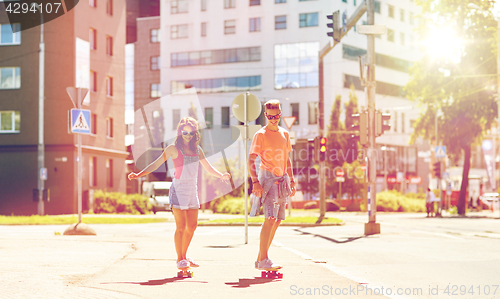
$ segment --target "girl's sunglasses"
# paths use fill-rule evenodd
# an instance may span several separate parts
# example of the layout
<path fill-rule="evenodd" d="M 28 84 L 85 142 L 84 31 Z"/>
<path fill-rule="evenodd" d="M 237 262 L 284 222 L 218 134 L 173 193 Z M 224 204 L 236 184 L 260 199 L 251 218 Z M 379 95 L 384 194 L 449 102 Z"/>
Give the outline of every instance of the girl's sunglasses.
<path fill-rule="evenodd" d="M 266 116 L 268 120 L 276 120 L 280 118 L 281 117 L 281 113 L 274 115 L 268 115 L 266 112 Z"/>
<path fill-rule="evenodd" d="M 182 130 L 182 135 L 186 136 L 187 135 L 194 136 L 197 134 L 193 131 L 190 132 Z"/>

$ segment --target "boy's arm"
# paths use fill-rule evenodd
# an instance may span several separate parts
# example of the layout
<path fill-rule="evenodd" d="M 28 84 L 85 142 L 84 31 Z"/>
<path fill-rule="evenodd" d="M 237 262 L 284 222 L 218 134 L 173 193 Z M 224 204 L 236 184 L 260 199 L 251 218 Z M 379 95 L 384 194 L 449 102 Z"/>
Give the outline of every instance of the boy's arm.
<path fill-rule="evenodd" d="M 291 159 L 289 158 L 288 157 L 287 164 L 287 173 L 290 179 L 290 185 L 292 192 L 293 193 L 289 196 L 294 196 L 296 191 L 295 185 L 296 185 L 293 175 L 293 171 L 291 163 Z"/>
<path fill-rule="evenodd" d="M 258 180 L 257 172 L 255 166 L 255 161 L 258 155 L 254 154 L 249 154 L 248 166 L 251 178 L 253 183 L 252 192 L 255 196 L 260 197 L 261 197 L 263 191 L 263 187 L 261 185 Z"/>

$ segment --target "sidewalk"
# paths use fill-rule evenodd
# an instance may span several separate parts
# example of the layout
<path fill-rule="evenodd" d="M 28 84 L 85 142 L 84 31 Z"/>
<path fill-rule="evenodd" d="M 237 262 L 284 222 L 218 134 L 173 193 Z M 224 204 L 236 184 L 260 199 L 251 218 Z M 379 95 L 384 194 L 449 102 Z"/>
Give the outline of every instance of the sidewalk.
<path fill-rule="evenodd" d="M 121 225 L 92 225 L 98 236 L 61 236 L 53 234 L 66 226 L 44 226 L 0 227 L 0 298 L 175 298 L 254 298 L 265 297 L 288 298 L 314 291 L 317 296 L 335 297 L 335 289 L 344 291 L 342 298 L 370 298 L 370 296 L 353 295 L 353 291 L 364 286 L 330 271 L 324 264 L 305 259 L 289 249 L 272 245 L 270 253 L 274 260 L 284 265 L 283 278 L 273 280 L 260 277 L 260 271 L 254 269 L 254 261 L 258 250 L 259 228 L 249 228 L 249 244 L 245 245 L 241 235 L 229 232 L 232 228 L 198 228 L 188 253 L 202 266 L 194 269 L 194 278 L 180 279 L 176 278 L 175 255 L 172 235 L 175 228 L 172 223 Z"/>

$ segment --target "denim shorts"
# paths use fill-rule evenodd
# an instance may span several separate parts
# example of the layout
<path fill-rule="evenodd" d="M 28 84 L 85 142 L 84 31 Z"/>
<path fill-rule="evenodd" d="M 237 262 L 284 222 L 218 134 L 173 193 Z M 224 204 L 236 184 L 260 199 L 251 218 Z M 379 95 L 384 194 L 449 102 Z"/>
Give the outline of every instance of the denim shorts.
<path fill-rule="evenodd" d="M 277 199 L 278 195 L 278 185 L 274 184 L 271 188 L 270 188 L 262 205 L 263 207 L 265 218 L 273 217 L 279 220 L 285 220 L 286 214 L 286 197 L 278 201 Z"/>

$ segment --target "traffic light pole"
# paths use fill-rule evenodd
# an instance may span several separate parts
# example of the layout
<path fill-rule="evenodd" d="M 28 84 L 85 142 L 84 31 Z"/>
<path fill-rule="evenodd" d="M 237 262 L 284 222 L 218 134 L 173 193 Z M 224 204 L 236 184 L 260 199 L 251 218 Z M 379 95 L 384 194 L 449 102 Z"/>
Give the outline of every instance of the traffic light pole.
<path fill-rule="evenodd" d="M 380 234 L 380 224 L 376 222 L 376 177 L 377 155 L 375 145 L 376 130 L 375 109 L 375 94 L 376 90 L 375 79 L 375 36 L 372 34 L 367 34 L 367 96 L 369 145 L 368 149 L 369 169 L 369 178 L 368 211 L 369 221 L 365 225 L 365 235 Z M 374 0 L 367 0 L 367 25 L 374 25 L 375 21 Z"/>

